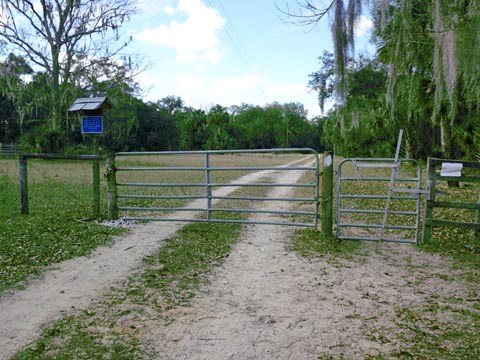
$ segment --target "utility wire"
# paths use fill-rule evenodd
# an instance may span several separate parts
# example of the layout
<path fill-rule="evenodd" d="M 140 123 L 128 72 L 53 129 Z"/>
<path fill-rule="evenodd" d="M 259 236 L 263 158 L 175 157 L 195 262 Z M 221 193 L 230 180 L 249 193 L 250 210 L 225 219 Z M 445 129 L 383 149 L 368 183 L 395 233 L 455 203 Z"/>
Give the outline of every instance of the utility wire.
<path fill-rule="evenodd" d="M 226 27 L 224 29 L 227 36 L 230 42 L 234 48 L 240 59 L 245 66 L 248 72 L 253 74 L 254 73 L 253 69 L 255 68 L 251 65 L 253 63 L 250 58 L 247 51 L 236 30 L 231 19 L 228 14 L 221 2 L 221 0 L 217 0 L 217 2 L 221 11 L 227 20 L 236 38 L 236 40 L 232 37 L 230 33 Z M 260 83 L 256 85 L 265 98 L 267 102 L 269 101 L 262 83 L 260 78 Z M 211 0 L 206 0 L 210 7 L 214 8 L 218 11 L 219 9 L 213 5 Z"/>

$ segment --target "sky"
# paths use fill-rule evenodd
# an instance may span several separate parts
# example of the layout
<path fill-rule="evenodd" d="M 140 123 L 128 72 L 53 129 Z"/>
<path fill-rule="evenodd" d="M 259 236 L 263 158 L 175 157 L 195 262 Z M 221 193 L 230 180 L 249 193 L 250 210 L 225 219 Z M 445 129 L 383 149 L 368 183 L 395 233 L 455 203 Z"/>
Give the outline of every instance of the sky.
<path fill-rule="evenodd" d="M 326 17 L 315 27 L 303 27 L 286 22 L 287 18 L 277 9 L 295 8 L 296 0 L 140 0 L 139 11 L 124 28 L 125 32 L 133 38 L 132 49 L 149 67 L 136 78 L 144 92 L 144 100 L 152 102 L 171 95 L 180 96 L 186 105 L 206 110 L 217 104 L 227 107 L 244 103 L 263 106 L 275 102 L 283 103 L 300 102 L 306 107 L 310 118 L 320 114 L 316 93 L 308 90 L 309 75 L 319 68 L 318 56 L 325 50 L 332 51 L 330 23 Z M 372 23 L 366 17 L 358 25 L 358 37 L 365 40 Z M 360 51 L 367 46 L 365 41 L 360 41 Z"/>

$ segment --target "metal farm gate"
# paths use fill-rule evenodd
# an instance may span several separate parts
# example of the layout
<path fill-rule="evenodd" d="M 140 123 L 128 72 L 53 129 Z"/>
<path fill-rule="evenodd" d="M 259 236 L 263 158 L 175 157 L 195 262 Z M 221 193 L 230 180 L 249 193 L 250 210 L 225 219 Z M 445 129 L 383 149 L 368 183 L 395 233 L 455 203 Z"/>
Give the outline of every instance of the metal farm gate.
<path fill-rule="evenodd" d="M 193 151 L 145 152 L 120 152 L 109 158 L 107 166 L 109 218 L 117 218 L 120 211 L 124 220 L 155 221 L 210 222 L 237 222 L 253 224 L 273 224 L 293 226 L 317 227 L 319 196 L 319 161 L 317 152 L 309 148 L 291 148 L 285 149 Z M 284 219 L 270 218 L 260 221 L 220 217 L 222 213 L 253 214 L 258 213 L 280 215 Z M 286 165 L 259 165 L 254 156 L 263 156 L 264 164 L 268 157 L 274 160 L 276 156 L 281 155 L 288 160 L 291 154 L 303 154 L 301 160 L 297 157 Z M 267 197 L 265 190 L 278 187 L 299 189 L 301 196 L 275 197 Z M 276 207 L 262 207 L 262 204 L 285 201 L 294 202 L 302 205 L 301 210 L 296 209 L 280 210 Z M 307 175 L 307 181 L 297 182 L 288 182 L 288 176 L 284 177 L 272 176 L 300 171 Z M 256 206 L 241 207 L 246 203 L 257 202 Z M 310 210 L 305 210 L 306 203 Z"/>
<path fill-rule="evenodd" d="M 418 232 L 420 216 L 421 174 L 421 170 L 416 161 L 409 159 L 391 159 L 361 158 L 357 159 L 346 159 L 341 162 L 338 167 L 337 198 L 337 223 L 336 234 L 338 239 L 365 240 L 412 243 L 418 243 Z"/>

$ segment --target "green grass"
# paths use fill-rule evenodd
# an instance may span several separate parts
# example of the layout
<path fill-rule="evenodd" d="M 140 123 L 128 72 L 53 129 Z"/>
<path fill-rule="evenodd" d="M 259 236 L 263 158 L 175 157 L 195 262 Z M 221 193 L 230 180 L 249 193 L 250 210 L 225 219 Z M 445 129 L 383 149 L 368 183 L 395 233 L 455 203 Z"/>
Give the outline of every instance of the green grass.
<path fill-rule="evenodd" d="M 480 303 L 477 299 L 476 306 L 477 311 L 474 311 L 448 305 L 439 305 L 435 303 L 430 304 L 419 310 L 415 310 L 403 308 L 397 310 L 398 325 L 400 330 L 401 347 L 399 351 L 392 354 L 395 358 L 404 359 L 463 359 L 467 360 L 480 358 L 480 318 L 480 313 L 478 309 Z M 447 316 L 447 320 L 441 320 Z M 439 316 L 440 312 L 444 316 Z"/>
<path fill-rule="evenodd" d="M 52 359 L 65 360 L 90 359 L 108 359 L 123 360 L 141 358 L 147 357 L 147 353 L 140 344 L 134 337 L 124 337 L 121 333 L 114 331 L 109 331 L 108 336 L 104 337 L 98 337 L 95 333 L 88 329 L 88 325 L 94 326 L 91 314 L 84 313 L 78 317 L 68 317 L 58 322 L 53 326 L 44 331 L 40 340 L 33 346 L 15 355 L 11 360 L 48 360 Z M 87 327 L 83 329 L 78 327 L 80 321 L 85 323 Z"/>
<path fill-rule="evenodd" d="M 18 185 L 5 176 L 0 179 L 0 252 L 0 292 L 13 288 L 24 286 L 29 276 L 39 274 L 47 266 L 75 257 L 87 254 L 100 245 L 108 242 L 113 234 L 119 234 L 121 230 L 108 228 L 79 220 L 91 217 L 91 185 L 85 185 L 79 184 L 72 186 L 63 182 L 52 181 L 30 184 L 30 215 L 20 215 L 20 206 Z"/>
<path fill-rule="evenodd" d="M 324 236 L 320 231 L 311 229 L 303 229 L 301 230 L 297 230 L 293 238 L 292 250 L 299 252 L 301 255 L 309 257 L 314 256 L 332 256 L 345 258 L 350 256 L 350 255 L 358 253 L 361 247 L 361 243 L 358 241 L 339 240 L 332 236 Z"/>
<path fill-rule="evenodd" d="M 193 297 L 198 286 L 206 281 L 206 276 L 212 268 L 221 264 L 228 255 L 241 229 L 241 224 L 213 224 L 197 223 L 183 227 L 175 236 L 168 239 L 163 247 L 155 254 L 144 258 L 144 270 L 131 276 L 124 286 L 115 288 L 111 292 L 99 306 L 74 316 L 63 319 L 45 330 L 38 341 L 33 345 L 16 355 L 13 359 L 120 359 L 153 358 L 155 354 L 138 338 L 138 330 L 145 321 L 163 318 L 168 310 L 180 306 L 187 306 Z M 223 218 L 239 219 L 229 214 L 217 214 Z"/>

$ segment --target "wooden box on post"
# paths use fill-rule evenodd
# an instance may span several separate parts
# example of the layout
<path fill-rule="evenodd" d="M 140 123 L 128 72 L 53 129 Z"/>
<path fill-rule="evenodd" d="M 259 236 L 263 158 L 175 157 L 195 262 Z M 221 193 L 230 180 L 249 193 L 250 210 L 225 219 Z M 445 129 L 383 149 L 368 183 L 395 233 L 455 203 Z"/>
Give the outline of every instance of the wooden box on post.
<path fill-rule="evenodd" d="M 67 111 L 72 113 L 76 113 L 81 116 L 82 134 L 92 137 L 95 155 L 98 155 L 98 144 L 96 136 L 103 134 L 103 109 L 113 108 L 107 97 L 92 97 L 90 98 L 77 98 Z M 97 218 L 100 214 L 100 171 L 99 160 L 93 160 L 93 201 L 94 207 L 93 212 Z"/>

